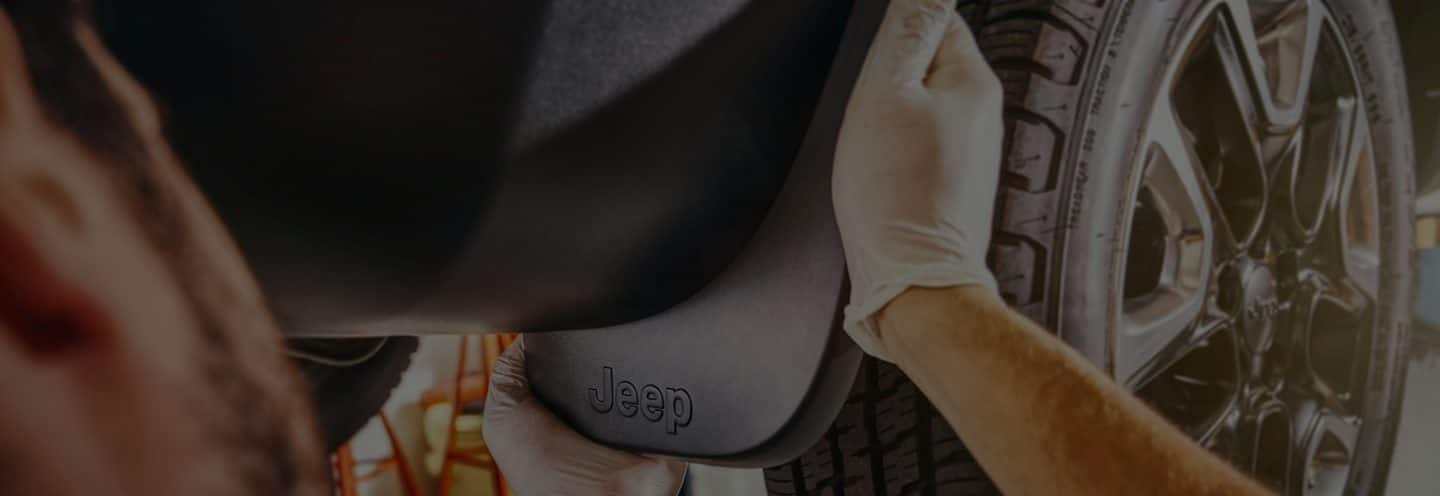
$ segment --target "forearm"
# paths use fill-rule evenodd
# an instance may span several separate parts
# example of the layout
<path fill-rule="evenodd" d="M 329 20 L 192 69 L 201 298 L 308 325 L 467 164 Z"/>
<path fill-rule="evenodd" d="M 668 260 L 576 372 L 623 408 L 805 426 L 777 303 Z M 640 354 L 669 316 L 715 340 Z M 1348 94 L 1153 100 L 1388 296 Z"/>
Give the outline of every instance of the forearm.
<path fill-rule="evenodd" d="M 895 299 L 877 316 L 882 338 L 893 359 L 931 400 L 1004 493 L 1015 495 L 1038 494 L 1094 495 L 1134 494 L 1259 495 L 1268 492 L 1194 443 L 1055 337 L 1009 309 L 985 290 L 964 287 L 943 289 L 910 289 Z"/>

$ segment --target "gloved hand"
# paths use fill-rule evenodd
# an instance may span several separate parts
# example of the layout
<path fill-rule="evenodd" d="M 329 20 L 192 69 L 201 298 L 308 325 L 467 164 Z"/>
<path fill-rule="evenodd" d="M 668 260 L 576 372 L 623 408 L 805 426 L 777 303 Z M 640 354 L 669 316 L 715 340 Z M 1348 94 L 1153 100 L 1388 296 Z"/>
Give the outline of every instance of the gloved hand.
<path fill-rule="evenodd" d="M 1001 165 L 1003 88 L 984 59 L 968 27 L 955 11 L 955 0 L 892 0 L 852 95 L 838 140 L 833 175 L 833 199 L 851 281 L 851 296 L 843 324 L 848 334 L 868 353 L 888 361 L 885 345 L 872 317 L 907 288 L 976 285 L 995 290 L 995 281 L 985 262 Z"/>
<path fill-rule="evenodd" d="M 686 463 L 619 451 L 603 447 L 579 435 L 558 419 L 532 395 L 525 371 L 524 340 L 523 335 L 496 360 L 484 409 L 483 431 L 486 442 L 501 471 L 517 496 L 566 496 L 583 495 L 674 496 L 682 485 L 686 468 Z"/>

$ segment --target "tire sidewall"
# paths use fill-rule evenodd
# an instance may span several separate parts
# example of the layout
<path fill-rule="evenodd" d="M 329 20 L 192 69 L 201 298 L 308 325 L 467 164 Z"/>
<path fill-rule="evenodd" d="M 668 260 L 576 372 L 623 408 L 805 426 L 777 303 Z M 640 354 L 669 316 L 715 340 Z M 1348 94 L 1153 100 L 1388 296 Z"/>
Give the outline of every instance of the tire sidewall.
<path fill-rule="evenodd" d="M 1413 196 L 1415 164 L 1413 134 L 1406 74 L 1396 28 L 1388 0 L 1323 0 L 1331 10 L 1355 68 L 1372 135 L 1379 204 L 1381 257 L 1379 297 L 1376 302 L 1376 335 L 1370 360 L 1373 365 L 1366 386 L 1367 401 L 1363 414 L 1367 421 L 1385 426 L 1383 430 L 1363 430 L 1358 449 L 1360 457 L 1376 460 L 1371 470 L 1355 473 L 1352 481 L 1356 487 L 1382 494 L 1391 455 L 1403 397 L 1410 332 L 1414 286 Z"/>
<path fill-rule="evenodd" d="M 1160 88 L 1160 68 L 1167 67 L 1188 22 L 1204 1 L 1162 2 L 1135 0 L 1120 2 L 1109 14 L 1102 34 L 1095 43 L 1078 112 L 1074 149 L 1067 158 L 1066 186 L 1060 222 L 1064 235 L 1055 265 L 1060 267 L 1057 331 L 1062 339 L 1112 376 L 1115 370 L 1114 343 L 1110 331 L 1119 325 L 1115 320 L 1121 302 L 1111 290 L 1123 281 L 1126 232 L 1134 204 L 1133 191 L 1142 168 L 1138 162 L 1144 121 Z"/>
<path fill-rule="evenodd" d="M 1115 346 L 1122 296 L 1115 289 L 1123 283 L 1127 233 L 1142 167 L 1140 163 L 1143 124 L 1159 91 L 1164 69 L 1187 48 L 1178 45 L 1199 14 L 1206 2 L 1195 0 L 1172 2 L 1129 0 L 1116 5 L 1108 15 L 1091 53 L 1070 152 L 1066 158 L 1065 190 L 1059 211 L 1063 239 L 1052 263 L 1060 269 L 1056 281 L 1058 312 L 1055 323 L 1060 337 L 1112 376 L 1116 368 Z M 1380 213 L 1381 286 L 1376 308 L 1377 329 L 1364 415 L 1368 425 L 1386 425 L 1381 431 L 1364 429 L 1358 448 L 1361 459 L 1377 460 L 1374 464 L 1358 464 L 1354 479 L 1356 487 L 1377 490 L 1383 486 L 1402 393 L 1413 283 L 1412 212 L 1414 158 L 1404 68 L 1389 4 L 1382 0 L 1322 0 L 1333 14 L 1356 70 L 1372 133 Z"/>

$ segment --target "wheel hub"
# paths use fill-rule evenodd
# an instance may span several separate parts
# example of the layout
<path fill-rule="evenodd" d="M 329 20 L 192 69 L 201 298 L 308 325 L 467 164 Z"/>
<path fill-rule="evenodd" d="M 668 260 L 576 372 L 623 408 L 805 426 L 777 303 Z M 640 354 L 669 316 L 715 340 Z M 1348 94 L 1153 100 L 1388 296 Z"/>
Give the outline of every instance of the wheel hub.
<path fill-rule="evenodd" d="M 1253 259 L 1245 258 L 1238 261 L 1232 269 L 1235 288 L 1230 290 L 1236 294 L 1235 300 L 1238 305 L 1233 314 L 1238 316 L 1238 326 L 1242 333 L 1246 347 L 1253 353 L 1262 354 L 1269 350 L 1274 343 L 1277 318 L 1283 308 L 1278 294 L 1276 278 L 1273 271 L 1265 264 Z"/>

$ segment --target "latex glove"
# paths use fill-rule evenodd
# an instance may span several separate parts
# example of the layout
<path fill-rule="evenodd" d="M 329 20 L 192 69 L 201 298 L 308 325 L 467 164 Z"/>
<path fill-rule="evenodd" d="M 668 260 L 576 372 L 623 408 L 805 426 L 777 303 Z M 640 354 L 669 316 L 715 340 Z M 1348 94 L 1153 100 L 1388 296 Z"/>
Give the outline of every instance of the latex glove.
<path fill-rule="evenodd" d="M 483 433 L 492 455 L 516 496 L 632 495 L 639 496 L 675 496 L 684 481 L 686 464 L 612 449 L 601 446 L 581 436 L 558 419 L 532 395 L 525 369 L 524 340 L 521 336 L 497 359 L 492 372 L 483 415 Z"/>
<path fill-rule="evenodd" d="M 868 353 L 888 361 L 883 339 L 873 321 L 874 315 L 907 288 L 976 285 L 995 290 L 995 281 L 985 262 L 1001 165 L 1003 88 L 981 54 L 968 27 L 955 11 L 955 0 L 892 0 L 853 92 L 838 141 L 833 174 L 833 199 L 851 282 L 851 301 L 845 310 L 844 329 Z"/>

